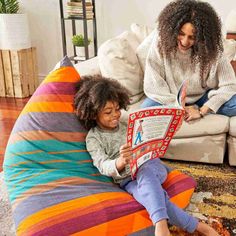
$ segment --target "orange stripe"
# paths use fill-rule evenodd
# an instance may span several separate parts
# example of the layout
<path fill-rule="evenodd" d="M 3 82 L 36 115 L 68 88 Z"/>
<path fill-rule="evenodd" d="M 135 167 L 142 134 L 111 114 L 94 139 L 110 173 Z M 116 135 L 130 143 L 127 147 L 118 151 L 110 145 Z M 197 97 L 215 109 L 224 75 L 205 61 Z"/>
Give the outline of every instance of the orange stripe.
<path fill-rule="evenodd" d="M 92 162 L 92 158 L 91 160 L 82 160 L 77 162 L 77 164 L 87 163 L 91 163 Z"/>
<path fill-rule="evenodd" d="M 74 153 L 87 152 L 87 150 L 82 150 L 84 149 L 80 150 L 73 150 L 59 151 L 47 152 L 50 154 L 55 154 L 70 153 Z"/>
<path fill-rule="evenodd" d="M 70 162 L 70 160 L 51 160 L 49 161 L 40 161 L 42 162 L 38 161 L 37 160 L 37 164 L 42 164 L 57 163 L 63 163 Z M 32 160 L 30 161 L 20 162 L 9 166 L 11 167 L 15 167 L 23 164 L 28 164 L 26 163 L 32 164 Z"/>
<path fill-rule="evenodd" d="M 44 209 L 29 216 L 23 221 L 19 224 L 17 231 L 18 234 L 21 235 L 27 234 L 28 229 L 32 227 L 34 225 L 49 218 L 53 217 L 57 215 L 64 214 L 65 212 L 73 210 L 75 208 L 79 208 L 88 207 L 94 204 L 105 201 L 110 199 L 123 198 L 132 198 L 129 194 L 125 193 L 117 192 L 113 192 L 115 193 L 104 193 L 96 194 L 80 198 L 75 199 L 55 205 L 50 207 L 50 206 Z"/>
<path fill-rule="evenodd" d="M 53 71 L 47 76 L 43 82 L 43 84 L 49 83 L 52 82 L 75 82 L 79 81 L 80 77 L 78 73 L 75 68 L 71 67 L 62 67 L 58 69 L 54 71 Z"/>
<path fill-rule="evenodd" d="M 15 189 L 17 185 L 21 184 L 25 182 L 30 179 L 37 177 L 36 176 L 48 173 L 53 171 L 55 170 L 47 170 L 33 175 L 31 175 L 27 178 L 25 178 L 20 181 L 16 183 L 14 183 L 14 184 L 10 190 L 9 189 L 9 193 L 14 192 Z"/>
<path fill-rule="evenodd" d="M 167 178 L 163 184 L 164 189 L 165 188 L 168 188 L 169 186 L 174 184 L 177 180 L 179 180 L 187 178 L 187 176 L 179 171 L 178 170 L 174 170 L 169 173 L 168 174 Z"/>
<path fill-rule="evenodd" d="M 55 101 L 66 102 L 73 102 L 73 97 L 75 96 L 71 95 L 65 95 L 59 94 L 61 95 L 55 94 L 43 94 L 41 95 L 36 95 L 32 97 L 29 101 L 29 103 L 32 102 L 51 102 Z"/>
<path fill-rule="evenodd" d="M 28 103 L 23 110 L 21 114 L 22 115 L 31 112 L 73 112 L 74 110 L 73 106 L 71 102 L 70 103 L 62 102 L 34 102 L 32 103 Z"/>
<path fill-rule="evenodd" d="M 70 235 L 77 236 L 89 236 L 93 235 L 106 236 L 122 236 L 130 234 L 134 232 L 136 232 L 146 228 L 152 226 L 152 223 L 149 218 L 148 214 L 145 210 L 141 210 L 141 211 L 121 217 L 96 226 L 90 228 Z"/>
<path fill-rule="evenodd" d="M 34 130 L 36 131 L 25 131 L 14 134 L 12 134 L 9 140 L 9 142 L 10 144 L 15 143 L 19 141 L 26 140 L 31 140 L 29 141 L 36 140 L 49 140 L 54 139 L 65 142 L 81 142 L 85 141 L 85 138 L 87 134 L 86 132 L 47 132 L 39 130 Z"/>
<path fill-rule="evenodd" d="M 34 154 L 44 152 L 41 150 L 34 150 L 36 151 L 24 152 L 19 152 L 7 154 L 7 158 L 11 158 L 24 155 L 30 154 Z"/>
<path fill-rule="evenodd" d="M 11 176 L 9 180 L 10 181 L 12 179 L 14 179 L 25 172 L 27 171 L 25 170 L 21 170 L 23 171 L 20 171 L 16 174 Z"/>
<path fill-rule="evenodd" d="M 188 190 L 181 192 L 182 193 L 176 195 L 171 198 L 170 197 L 170 201 L 176 205 L 181 208 L 185 208 L 189 205 L 192 195 L 194 191 L 194 188 Z"/>
<path fill-rule="evenodd" d="M 44 230 L 44 229 L 49 227 L 69 220 L 75 218 L 85 215 L 90 213 L 99 211 L 107 207 L 116 206 L 118 202 L 120 204 L 124 204 L 128 203 L 133 200 L 129 198 L 118 198 L 114 199 L 110 199 L 105 201 L 104 200 L 102 205 L 100 202 L 96 204 L 92 204 L 88 207 L 78 207 L 75 205 L 73 209 L 69 211 L 67 210 L 65 213 L 56 215 L 46 219 L 36 224 L 35 224 L 24 233 L 27 235 L 32 235 L 39 231 Z"/>

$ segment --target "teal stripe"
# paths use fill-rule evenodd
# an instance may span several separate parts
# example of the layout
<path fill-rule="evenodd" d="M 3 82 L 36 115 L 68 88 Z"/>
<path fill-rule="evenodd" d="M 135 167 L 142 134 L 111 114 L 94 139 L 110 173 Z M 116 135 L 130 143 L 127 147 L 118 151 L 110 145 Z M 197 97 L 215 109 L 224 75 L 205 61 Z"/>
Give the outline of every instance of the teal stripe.
<path fill-rule="evenodd" d="M 8 166 L 13 165 L 26 160 L 26 161 L 39 162 L 43 161 L 56 159 L 63 160 L 75 161 L 76 162 L 88 159 L 91 159 L 87 152 L 82 151 L 80 152 L 76 152 L 82 150 L 86 150 L 85 142 L 63 142 L 55 140 L 42 140 L 40 141 L 22 141 L 18 143 L 12 145 L 8 145 L 5 155 L 5 160 L 4 165 Z M 34 152 L 32 153 L 26 153 L 28 152 Z M 52 152 L 54 153 L 47 153 Z"/>
<path fill-rule="evenodd" d="M 23 140 L 16 143 L 10 144 L 9 143 L 6 152 L 7 150 L 7 155 L 9 155 L 9 153 L 26 152 L 30 152 L 36 150 L 41 150 L 49 152 L 62 151 L 75 149 L 79 150 L 84 149 L 86 149 L 85 142 L 69 142 L 54 140 L 33 140 L 31 141 L 27 140 Z"/>
<path fill-rule="evenodd" d="M 14 168 L 47 168 L 52 168 L 59 169 L 63 168 L 68 169 L 78 168 L 79 165 L 87 166 L 88 165 L 92 165 L 92 161 L 90 156 L 88 152 L 81 152 L 71 153 L 68 151 L 70 153 L 56 154 L 49 154 L 44 152 L 40 153 L 26 154 L 20 156 L 16 156 L 13 158 L 9 158 L 5 161 L 4 165 L 5 167 L 3 168 L 9 168 L 7 167 Z"/>
<path fill-rule="evenodd" d="M 4 167 L 5 177 L 10 195 L 11 202 L 13 201 L 26 191 L 39 184 L 46 184 L 62 178 L 75 177 L 86 178 L 104 182 L 111 182 L 110 178 L 100 175 L 98 170 L 93 166 L 90 155 L 87 151 L 77 152 L 72 152 L 76 150 L 86 150 L 85 142 L 64 142 L 56 140 L 39 140 L 27 141 L 23 140 L 13 144 L 9 144 L 5 154 Z M 34 153 L 26 154 L 26 152 L 33 152 L 36 151 L 42 151 Z M 47 161 L 52 161 L 52 163 L 39 163 Z M 59 160 L 65 161 L 67 162 L 56 162 Z M 57 152 L 53 154 L 47 152 Z M 91 162 L 86 162 L 87 159 Z M 50 171 L 45 173 L 46 170 Z M 64 153 L 57 153 L 62 152 Z"/>
<path fill-rule="evenodd" d="M 84 171 L 64 170 L 51 170 L 51 172 L 45 173 L 45 169 L 42 170 L 38 169 L 18 169 L 19 172 L 23 170 L 26 170 L 18 176 L 14 176 L 17 172 L 17 170 L 15 169 L 8 169 L 3 171 L 5 176 L 4 176 L 8 190 L 10 198 L 11 203 L 12 202 L 19 197 L 25 192 L 33 187 L 34 187 L 41 184 L 47 184 L 63 178 L 73 177 L 77 177 L 89 179 L 104 182 L 111 182 L 113 181 L 109 178 L 105 176 L 99 175 L 101 176 L 92 176 L 88 174 L 88 170 L 84 168 Z M 94 172 L 97 172 L 96 168 L 94 166 Z"/>

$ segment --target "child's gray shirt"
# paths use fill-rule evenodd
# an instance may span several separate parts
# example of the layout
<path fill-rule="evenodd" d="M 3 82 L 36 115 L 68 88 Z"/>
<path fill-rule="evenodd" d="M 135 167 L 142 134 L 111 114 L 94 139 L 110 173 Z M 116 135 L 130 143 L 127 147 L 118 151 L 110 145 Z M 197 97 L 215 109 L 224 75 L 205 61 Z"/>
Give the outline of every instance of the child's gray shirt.
<path fill-rule="evenodd" d="M 126 177 L 130 176 L 130 172 L 125 169 L 119 173 L 116 167 L 115 161 L 119 156 L 119 150 L 121 146 L 126 143 L 126 127 L 124 124 L 120 123 L 118 127 L 114 130 L 103 130 L 98 127 L 92 128 L 88 133 L 86 139 L 86 143 L 87 149 L 91 156 L 93 160 L 93 164 L 97 167 L 101 174 L 113 177 L 115 183 L 119 183 Z"/>

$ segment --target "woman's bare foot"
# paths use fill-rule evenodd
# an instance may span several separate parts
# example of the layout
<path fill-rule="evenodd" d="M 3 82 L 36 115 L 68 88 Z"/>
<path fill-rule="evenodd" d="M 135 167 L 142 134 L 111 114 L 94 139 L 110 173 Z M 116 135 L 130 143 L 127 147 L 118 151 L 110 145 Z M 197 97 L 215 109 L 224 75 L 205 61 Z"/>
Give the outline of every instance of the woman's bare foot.
<path fill-rule="evenodd" d="M 156 223 L 155 228 L 155 236 L 170 236 L 170 232 L 168 228 L 167 221 L 168 220 L 163 219 L 165 220 L 160 220 L 160 221 Z"/>
<path fill-rule="evenodd" d="M 201 222 L 199 222 L 197 227 L 196 230 L 206 236 L 220 236 L 212 227 L 205 223 Z"/>

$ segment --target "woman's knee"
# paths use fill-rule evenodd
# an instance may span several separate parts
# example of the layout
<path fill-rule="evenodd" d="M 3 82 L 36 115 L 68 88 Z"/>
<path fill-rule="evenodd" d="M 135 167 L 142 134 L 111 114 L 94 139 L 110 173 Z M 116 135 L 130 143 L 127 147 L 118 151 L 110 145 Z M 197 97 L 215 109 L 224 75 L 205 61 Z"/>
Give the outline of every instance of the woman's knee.
<path fill-rule="evenodd" d="M 159 103 L 147 97 L 147 99 L 146 97 L 141 105 L 141 108 L 151 107 L 154 106 L 158 106 L 163 105 Z"/>
<path fill-rule="evenodd" d="M 217 112 L 217 114 L 220 114 L 231 117 L 234 116 L 236 116 L 236 95 L 233 96 L 233 97 L 222 105 Z"/>

